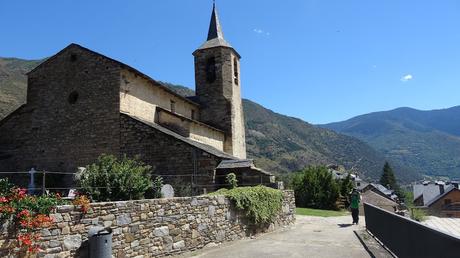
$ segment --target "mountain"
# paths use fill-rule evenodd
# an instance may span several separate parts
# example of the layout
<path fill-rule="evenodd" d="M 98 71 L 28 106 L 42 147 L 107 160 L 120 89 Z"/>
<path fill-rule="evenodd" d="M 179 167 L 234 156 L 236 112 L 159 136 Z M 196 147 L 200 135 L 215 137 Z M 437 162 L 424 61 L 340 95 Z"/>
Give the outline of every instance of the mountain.
<path fill-rule="evenodd" d="M 15 109 L 21 104 L 25 102 L 26 95 L 27 79 L 24 73 L 26 73 L 43 61 L 44 60 L 35 60 L 29 61 L 13 58 L 0 58 L 0 119 L 2 118 Z"/>
<path fill-rule="evenodd" d="M 385 159 L 382 155 L 365 143 L 352 137 L 337 133 L 333 131 L 312 125 L 299 119 L 282 115 L 267 109 L 256 103 L 245 99 L 243 103 L 245 114 L 248 158 L 254 158 L 256 165 L 268 171 L 282 174 L 299 170 L 309 165 L 322 164 L 337 164 L 342 165 L 349 169 L 354 168 L 363 178 L 379 179 Z M 41 61 L 31 61 L 16 59 L 0 59 L 0 74 L 7 74 L 6 80 L 0 80 L 0 98 L 8 101 L 0 102 L 0 119 L 23 103 L 25 99 L 26 80 L 25 73 Z M 162 83 L 183 96 L 194 96 L 194 91 L 186 87 L 164 82 Z M 414 172 L 401 167 L 398 171 L 398 178 L 406 182 L 418 178 Z"/>
<path fill-rule="evenodd" d="M 288 172 L 298 170 L 313 164 L 343 164 L 347 169 L 354 168 L 363 176 L 374 180 L 380 177 L 385 159 L 382 155 L 363 142 L 354 138 L 312 125 L 299 119 L 279 114 L 265 108 L 258 104 L 244 99 L 243 103 L 245 112 L 247 149 L 249 157 L 255 159 L 256 164 L 270 171 Z M 406 182 L 418 178 L 414 172 L 398 166 L 398 178 Z"/>
<path fill-rule="evenodd" d="M 399 108 L 391 111 L 377 112 L 355 117 L 345 121 L 323 125 L 321 126 L 326 128 L 358 138 L 366 142 L 385 155 L 386 158 L 400 162 L 401 164 L 428 176 L 447 176 L 452 178 L 456 178 L 460 177 L 460 105 L 452 108 L 427 111 L 423 111 L 410 108 Z"/>

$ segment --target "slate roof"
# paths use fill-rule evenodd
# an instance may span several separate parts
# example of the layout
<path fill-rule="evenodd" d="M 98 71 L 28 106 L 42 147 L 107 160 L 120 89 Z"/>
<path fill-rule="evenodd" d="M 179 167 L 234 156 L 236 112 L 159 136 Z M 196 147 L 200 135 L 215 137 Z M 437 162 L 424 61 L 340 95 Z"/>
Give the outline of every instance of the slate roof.
<path fill-rule="evenodd" d="M 425 206 L 441 194 L 440 190 L 440 186 L 437 184 L 430 182 L 426 183 L 425 182 L 421 184 L 417 184 L 413 185 L 414 200 L 420 197 L 421 196 L 423 196 L 423 205 Z M 446 188 L 444 190 L 446 191 L 453 187 L 452 185 L 442 185 Z"/>
<path fill-rule="evenodd" d="M 231 48 L 231 45 L 225 40 L 218 16 L 217 9 L 215 4 L 214 2 L 213 6 L 211 18 L 208 32 L 207 41 L 201 46 L 197 49 L 203 49 L 215 47 L 220 46 L 228 47 Z"/>
<path fill-rule="evenodd" d="M 220 164 L 215 168 L 218 169 L 224 169 L 243 168 L 249 168 L 252 170 L 266 175 L 273 176 L 273 174 L 266 171 L 255 166 L 253 160 L 249 159 L 245 159 L 241 160 L 222 160 Z"/>
<path fill-rule="evenodd" d="M 442 194 L 441 194 L 428 202 L 425 206 L 429 207 L 430 206 L 447 195 L 451 192 L 455 190 L 460 191 L 460 190 L 452 186 L 445 190 L 446 191 Z"/>
<path fill-rule="evenodd" d="M 243 159 L 245 160 L 224 160 L 218 165 L 216 169 L 223 169 L 234 168 L 238 168 L 253 167 L 254 165 L 253 160 L 247 159 Z"/>
<path fill-rule="evenodd" d="M 364 182 L 360 182 L 362 183 L 358 186 L 357 187 L 358 190 L 361 191 L 369 185 L 369 183 Z"/>
<path fill-rule="evenodd" d="M 270 176 L 274 176 L 275 175 L 262 169 L 254 166 L 254 167 L 251 168 L 251 169 L 259 172 Z"/>
<path fill-rule="evenodd" d="M 380 207 L 389 206 L 393 207 L 399 205 L 393 200 L 388 199 L 390 198 L 386 198 L 377 193 L 376 193 L 373 191 L 366 191 L 366 192 L 362 194 L 363 202 L 370 203 L 372 204 Z"/>
<path fill-rule="evenodd" d="M 371 185 L 372 185 L 380 191 L 385 194 L 389 196 L 391 196 L 392 195 L 394 191 L 389 189 L 384 186 L 380 184 L 371 183 Z"/>
<path fill-rule="evenodd" d="M 233 48 L 225 39 L 223 34 L 222 27 L 221 27 L 215 3 L 214 2 L 213 6 L 211 18 L 208 32 L 207 41 L 202 44 L 196 51 L 206 49 L 217 47 L 222 47 L 231 48 L 240 58 L 240 56 Z"/>
<path fill-rule="evenodd" d="M 207 124 L 194 119 L 191 119 L 180 114 L 172 112 L 171 111 L 166 109 L 159 106 L 158 106 L 155 108 L 159 111 L 157 112 L 163 112 L 167 113 L 172 116 L 174 116 L 181 119 L 181 120 L 185 120 L 199 125 L 205 127 L 209 128 L 209 129 L 223 133 L 226 133 L 220 129 L 214 127 Z"/>
<path fill-rule="evenodd" d="M 397 196 L 395 195 L 393 190 L 390 190 L 383 186 L 384 185 L 373 183 L 371 183 L 367 184 L 363 184 L 357 189 L 361 191 L 365 189 L 366 187 L 370 186 L 372 187 L 368 189 L 379 194 L 384 197 L 388 198 L 390 200 L 395 201 L 397 198 Z"/>
<path fill-rule="evenodd" d="M 133 115 L 123 112 L 119 112 L 135 120 L 145 124 L 159 131 L 187 144 L 197 148 L 215 156 L 225 159 L 239 160 L 238 158 L 217 149 L 209 145 L 198 142 L 186 137 L 180 135 L 174 132 L 155 123 L 149 122 L 142 119 Z"/>

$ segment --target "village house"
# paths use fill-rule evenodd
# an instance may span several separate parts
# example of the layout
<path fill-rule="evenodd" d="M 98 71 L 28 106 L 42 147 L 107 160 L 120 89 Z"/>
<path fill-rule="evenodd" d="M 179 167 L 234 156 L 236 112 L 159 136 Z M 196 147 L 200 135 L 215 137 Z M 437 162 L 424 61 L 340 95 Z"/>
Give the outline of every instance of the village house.
<path fill-rule="evenodd" d="M 458 188 L 458 182 L 451 182 L 437 181 L 433 182 L 429 181 L 423 181 L 422 183 L 414 184 L 413 186 L 414 206 L 425 206 L 433 200 L 437 198 L 446 192 L 453 188 Z"/>
<path fill-rule="evenodd" d="M 415 197 L 414 204 L 419 208 L 426 210 L 429 215 L 440 217 L 451 217 L 460 218 L 460 191 L 457 183 L 452 184 L 452 183 L 437 182 L 433 183 L 429 182 L 425 182 L 422 184 L 414 185 L 414 192 L 416 189 L 418 194 L 421 190 L 420 196 Z M 437 189 L 438 191 L 434 190 Z"/>
<path fill-rule="evenodd" d="M 449 190 L 437 197 L 431 201 L 426 205 L 426 209 L 430 215 L 440 217 L 451 217 L 460 218 L 460 190 L 457 188 L 450 188 Z"/>
<path fill-rule="evenodd" d="M 0 171 L 26 171 L 33 167 L 37 170 L 72 172 L 95 161 L 98 156 L 104 153 L 119 156 L 137 157 L 153 167 L 156 174 L 164 175 L 164 180 L 173 184 L 180 178 L 192 185 L 193 190 L 197 193 L 218 188 L 226 174 L 236 172 L 241 184 L 245 184 L 245 176 L 252 179 L 246 183 L 272 183 L 274 179 L 271 174 L 255 167 L 254 163 L 246 158 L 245 127 L 241 96 L 240 55 L 224 38 L 215 5 L 212 11 L 207 40 L 193 52 L 195 66 L 196 96 L 184 97 L 132 67 L 79 45 L 71 44 L 28 73 L 27 102 L 0 122 Z"/>
<path fill-rule="evenodd" d="M 394 191 L 390 190 L 383 186 L 379 184 L 371 183 L 363 183 L 356 188 L 361 192 L 362 200 L 360 204 L 360 214 L 364 214 L 364 209 L 363 204 L 368 203 L 376 206 L 386 210 L 390 212 L 396 212 L 399 206 L 397 197 L 394 193 Z"/>

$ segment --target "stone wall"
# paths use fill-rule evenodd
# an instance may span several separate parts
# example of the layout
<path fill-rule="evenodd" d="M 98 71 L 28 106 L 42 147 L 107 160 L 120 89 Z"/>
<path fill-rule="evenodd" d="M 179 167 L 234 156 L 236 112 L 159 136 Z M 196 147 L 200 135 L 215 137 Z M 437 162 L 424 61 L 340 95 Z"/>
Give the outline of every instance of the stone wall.
<path fill-rule="evenodd" d="M 259 226 L 250 225 L 245 217 L 224 196 L 206 196 L 114 202 L 98 203 L 91 204 L 91 210 L 84 215 L 73 206 L 61 206 L 57 208 L 57 212 L 52 215 L 56 222 L 53 227 L 42 230 L 42 250 L 41 257 L 86 257 L 88 248 L 87 234 L 90 227 L 96 225 L 111 227 L 113 231 L 113 257 L 156 257 L 177 254 L 198 249 L 206 246 L 239 239 L 253 234 L 272 230 L 277 227 L 292 224 L 295 220 L 295 203 L 293 191 L 284 191 L 284 199 L 282 209 L 274 224 Z M 5 240 L 6 236 L 2 235 L 0 239 L 0 256 L 4 257 L 8 255 L 8 245 L 13 242 Z"/>

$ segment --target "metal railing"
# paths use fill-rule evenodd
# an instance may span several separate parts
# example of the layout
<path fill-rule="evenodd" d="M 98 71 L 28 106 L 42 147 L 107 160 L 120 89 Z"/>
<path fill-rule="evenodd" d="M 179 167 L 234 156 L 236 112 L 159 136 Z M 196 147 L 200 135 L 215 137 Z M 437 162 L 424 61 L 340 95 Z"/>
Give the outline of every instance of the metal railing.
<path fill-rule="evenodd" d="M 407 257 L 415 257 L 419 258 L 428 257 L 460 257 L 460 238 L 428 227 L 416 221 L 410 219 L 387 211 L 367 203 L 364 203 L 365 218 L 367 230 L 373 235 L 398 257 L 404 258 Z"/>
<path fill-rule="evenodd" d="M 65 196 L 71 189 L 80 190 L 81 188 L 76 185 L 74 178 L 75 172 L 34 171 L 32 176 L 31 171 L 7 172 L 0 172 L 0 178 L 8 177 L 15 185 L 25 188 L 35 194 L 46 194 L 50 192 L 59 192 Z M 171 184 L 176 191 L 177 188 L 179 196 L 188 196 L 203 193 L 203 189 L 214 190 L 230 186 L 225 181 L 226 175 L 208 175 L 186 174 L 151 174 L 154 176 L 158 176 L 162 177 L 165 184 Z M 267 177 L 260 175 L 246 175 L 238 178 L 238 186 L 247 186 L 262 185 L 274 187 L 274 184 L 267 181 Z M 92 187 L 95 188 L 107 188 L 107 186 Z"/>

